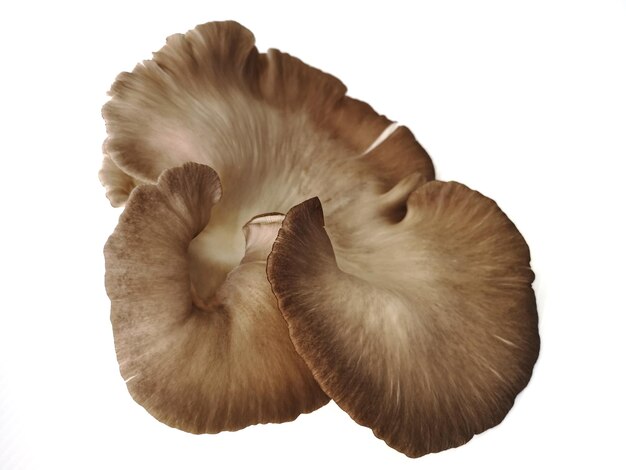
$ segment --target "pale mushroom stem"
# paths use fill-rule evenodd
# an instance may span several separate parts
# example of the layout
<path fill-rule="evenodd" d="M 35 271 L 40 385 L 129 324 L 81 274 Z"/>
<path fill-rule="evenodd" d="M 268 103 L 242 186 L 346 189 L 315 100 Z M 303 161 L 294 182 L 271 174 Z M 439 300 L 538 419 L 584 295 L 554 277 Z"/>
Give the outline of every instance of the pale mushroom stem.
<path fill-rule="evenodd" d="M 192 240 L 188 248 L 188 259 L 190 267 L 190 290 L 193 304 L 204 311 L 213 311 L 215 299 L 219 294 L 219 290 L 231 273 L 243 264 L 254 262 L 260 262 L 265 263 L 270 252 L 284 217 L 281 213 L 274 212 L 257 215 L 244 225 L 238 233 L 227 226 L 215 226 L 211 223 L 196 237 Z M 226 238 L 234 233 L 240 236 Z"/>
<path fill-rule="evenodd" d="M 245 264 L 254 262 L 265 263 L 284 219 L 284 214 L 278 213 L 268 213 L 255 216 L 241 228 L 245 239 L 245 252 L 238 266 L 234 266 L 231 270 L 232 271 Z M 212 292 L 207 296 L 206 289 L 204 295 L 198 291 L 207 286 L 204 284 L 198 288 L 197 284 L 201 282 L 197 277 L 190 279 L 190 289 L 192 301 L 195 306 L 205 311 L 212 311 L 214 307 L 213 300 L 222 283 L 218 284 Z M 228 275 L 226 273 L 224 280 Z"/>
<path fill-rule="evenodd" d="M 261 262 L 265 263 L 284 219 L 284 214 L 276 213 L 258 215 L 251 220 L 243 227 L 243 231 L 246 242 L 245 254 L 240 264 L 252 262 Z"/>

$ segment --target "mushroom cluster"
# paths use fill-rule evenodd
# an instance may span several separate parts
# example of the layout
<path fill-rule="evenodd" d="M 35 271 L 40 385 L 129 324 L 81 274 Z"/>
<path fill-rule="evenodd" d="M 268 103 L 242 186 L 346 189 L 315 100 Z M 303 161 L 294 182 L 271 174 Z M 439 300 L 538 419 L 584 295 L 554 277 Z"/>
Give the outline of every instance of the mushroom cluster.
<path fill-rule="evenodd" d="M 120 371 L 133 398 L 158 420 L 190 433 L 211 433 L 239 429 L 253 424 L 286 422 L 332 401 L 389 445 L 412 458 L 458 446 L 501 421 L 529 380 L 540 348 L 528 246 L 516 228 L 494 201 L 459 183 L 435 181 L 432 160 L 406 127 L 396 125 L 364 103 L 346 96 L 346 87 L 337 79 L 275 49 L 259 54 L 252 33 L 234 21 L 203 24 L 183 35 L 172 35 L 152 59 L 117 77 L 103 110 L 108 134 L 100 177 L 112 206 L 126 206 L 105 248 L 106 289 L 111 301 L 111 319 Z"/>

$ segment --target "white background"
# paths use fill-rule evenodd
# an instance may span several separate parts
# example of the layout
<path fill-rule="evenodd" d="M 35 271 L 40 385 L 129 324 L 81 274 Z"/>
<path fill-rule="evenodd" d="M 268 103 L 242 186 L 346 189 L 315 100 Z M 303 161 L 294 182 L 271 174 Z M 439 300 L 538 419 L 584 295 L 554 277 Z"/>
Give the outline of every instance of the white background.
<path fill-rule="evenodd" d="M 0 256 L 0 468 L 116 468 L 327 468 L 514 469 L 535 466 L 625 468 L 625 322 L 624 177 L 626 150 L 626 3 L 622 1 L 452 1 L 352 3 L 328 2 L 177 2 L 23 3 L 0 7 L 0 200 L 2 205 Z M 195 437 L 158 423 L 130 398 L 117 369 L 109 320 L 109 303 L 104 288 L 102 247 L 121 212 L 110 207 L 97 178 L 105 129 L 99 112 L 114 77 L 161 47 L 167 35 L 188 30 L 200 22 L 234 18 L 255 32 L 260 50 L 277 47 L 343 79 L 350 95 L 369 102 L 377 110 L 410 127 L 433 158 L 439 179 L 460 181 L 497 200 L 525 236 L 532 250 L 543 348 L 531 382 L 503 423 L 461 447 L 414 461 L 387 447 L 333 404 L 288 424 L 256 426 L 234 433 Z"/>

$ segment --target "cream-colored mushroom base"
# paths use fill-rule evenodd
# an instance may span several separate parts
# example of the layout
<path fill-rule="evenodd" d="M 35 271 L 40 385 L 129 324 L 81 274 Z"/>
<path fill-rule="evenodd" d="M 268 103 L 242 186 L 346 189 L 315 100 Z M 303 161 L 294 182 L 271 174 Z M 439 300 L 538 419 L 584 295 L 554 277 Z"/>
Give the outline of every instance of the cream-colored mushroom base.
<path fill-rule="evenodd" d="M 250 32 L 235 22 L 205 24 L 183 35 L 172 36 L 153 59 L 118 77 L 103 112 L 109 136 L 104 146 L 105 160 L 100 174 L 112 205 L 127 205 L 106 247 L 107 289 L 112 302 L 111 314 L 120 369 L 134 398 L 162 422 L 195 433 L 237 429 L 254 423 L 287 421 L 324 404 L 330 396 L 360 424 L 367 425 L 390 445 L 412 457 L 458 445 L 502 419 L 529 378 L 538 352 L 537 322 L 528 249 L 514 226 L 491 200 L 456 183 L 435 182 L 430 158 L 405 127 L 397 127 L 366 104 L 347 97 L 342 82 L 276 50 L 259 55 Z"/>

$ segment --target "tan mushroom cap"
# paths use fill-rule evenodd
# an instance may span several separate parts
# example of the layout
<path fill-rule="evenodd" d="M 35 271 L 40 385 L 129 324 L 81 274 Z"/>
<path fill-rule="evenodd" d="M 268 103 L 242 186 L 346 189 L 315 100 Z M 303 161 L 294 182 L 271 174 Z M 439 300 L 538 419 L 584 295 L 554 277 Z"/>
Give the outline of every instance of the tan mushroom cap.
<path fill-rule="evenodd" d="M 269 215 L 252 220 L 245 228 L 247 241 L 244 258 L 228 275 L 208 302 L 198 297 L 190 278 L 189 244 L 209 223 L 211 210 L 220 199 L 222 191 L 217 174 L 207 166 L 190 163 L 164 172 L 156 183 L 138 186 L 132 193 L 117 227 L 105 246 L 107 292 L 111 300 L 111 318 L 120 370 L 134 399 L 165 424 L 194 433 L 208 433 L 239 429 L 252 424 L 294 420 L 300 413 L 313 411 L 328 401 L 290 341 L 284 320 L 278 311 L 265 272 L 265 261 L 283 216 Z"/>
<path fill-rule="evenodd" d="M 377 113 L 367 104 L 346 96 L 346 87 L 336 78 L 309 66 L 289 55 L 273 49 L 264 54 L 257 51 L 251 32 L 234 21 L 205 23 L 184 34 L 170 35 L 164 47 L 129 73 L 120 73 L 110 90 L 111 100 L 102 108 L 109 135 L 103 146 L 106 157 L 101 177 L 113 206 L 123 205 L 130 182 L 155 182 L 163 170 L 191 161 L 209 165 L 219 173 L 228 200 L 229 187 L 244 192 L 238 199 L 256 198 L 260 181 L 280 191 L 275 197 L 281 207 L 264 207 L 246 211 L 232 226 L 261 212 L 284 211 L 308 197 L 340 190 L 348 191 L 368 179 L 384 191 L 411 172 L 420 172 L 427 180 L 434 177 L 433 162 L 406 127 L 398 126 L 380 146 L 371 150 L 371 145 L 393 122 Z"/>
<path fill-rule="evenodd" d="M 539 349 L 536 303 L 531 284 L 533 279 L 528 248 L 521 234 L 494 201 L 458 183 L 433 181 L 420 186 L 409 194 L 404 217 L 382 218 L 383 210 L 373 211 L 369 221 L 348 231 L 334 219 L 327 218 L 325 231 L 321 203 L 315 197 L 289 210 L 267 262 L 268 276 L 298 353 L 303 357 L 324 391 L 359 423 L 371 428 L 375 435 L 411 458 L 461 445 L 478 433 L 498 424 L 513 405 L 516 395 L 528 384 Z M 400 191 L 380 200 L 383 207 L 392 199 L 402 199 Z M 347 212 L 361 213 L 367 209 L 355 203 Z"/>

